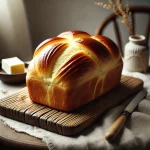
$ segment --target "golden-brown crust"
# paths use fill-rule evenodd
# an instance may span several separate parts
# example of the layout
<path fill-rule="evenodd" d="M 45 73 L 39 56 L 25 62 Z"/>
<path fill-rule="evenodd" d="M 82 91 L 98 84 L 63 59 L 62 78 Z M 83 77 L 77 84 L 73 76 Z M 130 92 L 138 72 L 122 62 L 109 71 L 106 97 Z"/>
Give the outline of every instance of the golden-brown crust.
<path fill-rule="evenodd" d="M 49 79 L 52 75 L 53 68 L 55 61 L 63 51 L 67 48 L 68 44 L 64 43 L 61 44 L 53 45 L 46 48 L 37 56 L 38 58 L 37 57 L 38 61 L 37 63 L 38 65 L 38 69 L 42 75 L 48 78 L 49 76 Z"/>
<path fill-rule="evenodd" d="M 40 44 L 35 51 L 33 59 L 30 64 L 28 68 L 27 78 L 26 78 L 29 95 L 32 101 L 48 106 L 61 110 L 69 112 L 82 106 L 93 100 L 99 96 L 109 91 L 117 86 L 120 82 L 121 74 L 123 65 L 122 60 L 119 53 L 119 49 L 113 41 L 106 37 L 102 36 L 92 36 L 85 32 L 81 31 L 68 31 L 61 34 L 54 38 L 49 39 Z"/>
<path fill-rule="evenodd" d="M 42 50 L 49 46 L 53 46 L 52 45 L 54 46 L 56 44 L 61 44 L 66 42 L 68 41 L 64 38 L 58 37 L 53 37 L 55 38 L 51 38 L 46 40 L 39 44 L 35 50 L 34 55 L 34 57 L 39 54 Z"/>
<path fill-rule="evenodd" d="M 105 46 L 111 55 L 117 59 L 118 58 L 120 58 L 119 48 L 117 46 L 112 40 L 107 37 L 103 36 L 98 35 L 94 36 L 92 38 L 98 41 Z"/>
<path fill-rule="evenodd" d="M 69 58 L 61 67 L 57 72 L 54 80 L 58 80 L 54 82 L 58 84 L 63 81 L 63 85 L 70 84 L 79 83 L 83 81 L 81 80 L 88 80 L 89 76 L 91 79 L 92 74 L 96 73 L 93 71 L 96 70 L 96 65 L 92 59 L 93 58 L 91 58 L 83 52 L 79 52 Z"/>
<path fill-rule="evenodd" d="M 65 38 L 71 40 L 78 38 L 91 37 L 91 35 L 83 31 L 79 31 L 78 30 L 74 31 L 67 31 L 60 34 L 57 36 L 60 37 Z"/>
<path fill-rule="evenodd" d="M 93 55 L 97 60 L 98 61 L 102 63 L 102 64 L 105 63 L 106 63 L 111 60 L 111 56 L 108 50 L 105 46 L 96 40 L 91 38 L 82 38 L 82 40 L 80 39 L 75 42 L 82 44 L 81 45 L 87 49 L 88 49 L 89 53 L 92 53 Z"/>
<path fill-rule="evenodd" d="M 28 92 L 31 100 L 34 102 L 36 102 L 44 105 L 48 105 L 48 103 L 46 99 L 47 93 L 47 88 L 48 86 L 44 84 L 42 80 L 38 80 L 34 79 L 30 78 L 32 79 L 29 78 L 27 81 Z"/>

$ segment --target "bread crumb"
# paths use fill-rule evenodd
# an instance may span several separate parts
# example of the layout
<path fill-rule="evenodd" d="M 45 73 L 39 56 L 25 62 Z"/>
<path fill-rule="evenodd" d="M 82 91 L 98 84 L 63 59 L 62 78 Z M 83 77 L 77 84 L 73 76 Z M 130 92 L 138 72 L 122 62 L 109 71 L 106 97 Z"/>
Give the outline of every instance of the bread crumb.
<path fill-rule="evenodd" d="M 20 100 L 24 100 L 26 97 L 26 95 L 20 95 L 16 97 Z"/>
<path fill-rule="evenodd" d="M 5 92 L 6 94 L 8 90 L 6 89 L 0 89 L 1 92 L 5 94 Z"/>

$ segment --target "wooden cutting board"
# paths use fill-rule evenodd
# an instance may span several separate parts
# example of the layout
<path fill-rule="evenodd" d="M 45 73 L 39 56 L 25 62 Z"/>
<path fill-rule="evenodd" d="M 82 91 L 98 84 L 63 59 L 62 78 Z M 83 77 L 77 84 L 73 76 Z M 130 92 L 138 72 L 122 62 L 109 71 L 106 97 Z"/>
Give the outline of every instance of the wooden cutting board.
<path fill-rule="evenodd" d="M 68 113 L 64 112 L 51 108 L 38 104 L 34 103 L 30 100 L 28 94 L 27 89 L 26 87 L 20 90 L 15 93 L 0 100 L 0 114 L 9 118 L 16 120 L 45 129 L 49 131 L 55 132 L 64 135 L 69 136 L 74 135 L 78 133 L 84 129 L 92 123 L 99 117 L 101 120 L 100 116 L 103 112 L 123 102 L 138 92 L 143 88 L 143 81 L 139 79 L 131 77 L 126 76 L 122 76 L 120 85 L 106 94 L 98 98 L 92 102 L 82 107 L 71 113 Z"/>

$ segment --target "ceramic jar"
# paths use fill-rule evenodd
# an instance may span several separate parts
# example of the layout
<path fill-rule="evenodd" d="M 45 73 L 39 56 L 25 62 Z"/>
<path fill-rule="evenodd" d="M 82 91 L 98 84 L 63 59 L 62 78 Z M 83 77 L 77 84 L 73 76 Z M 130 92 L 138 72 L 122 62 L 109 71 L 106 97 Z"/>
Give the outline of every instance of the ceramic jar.
<path fill-rule="evenodd" d="M 148 48 L 145 44 L 145 36 L 139 35 L 135 35 L 135 37 L 134 38 L 130 36 L 129 38 L 129 42 L 125 45 L 124 54 L 124 68 L 129 71 L 134 72 L 146 72 L 147 68 L 148 68 L 149 60 L 149 52 Z"/>

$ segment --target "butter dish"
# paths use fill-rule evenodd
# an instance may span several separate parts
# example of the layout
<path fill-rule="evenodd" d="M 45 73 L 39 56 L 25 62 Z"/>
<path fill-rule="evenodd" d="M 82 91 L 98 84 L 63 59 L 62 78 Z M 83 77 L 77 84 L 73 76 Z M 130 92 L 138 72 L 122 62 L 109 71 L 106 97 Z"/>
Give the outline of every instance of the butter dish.
<path fill-rule="evenodd" d="M 9 74 L 5 72 L 2 68 L 2 64 L 0 61 L 0 80 L 5 83 L 11 84 L 15 84 L 23 82 L 25 82 L 27 69 L 29 62 L 24 62 L 25 66 L 25 70 L 24 73 Z"/>

